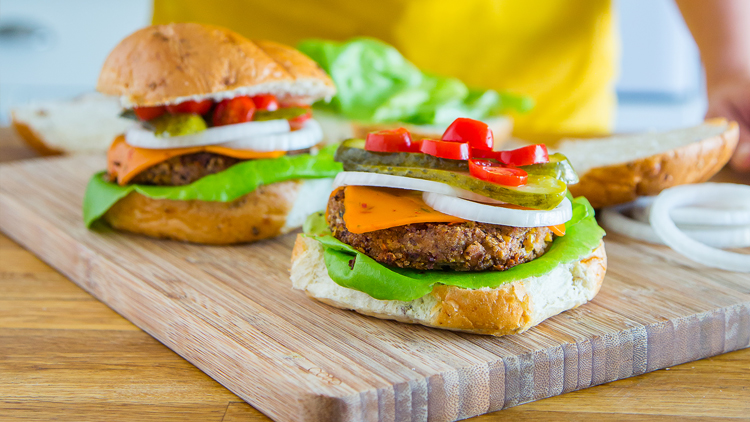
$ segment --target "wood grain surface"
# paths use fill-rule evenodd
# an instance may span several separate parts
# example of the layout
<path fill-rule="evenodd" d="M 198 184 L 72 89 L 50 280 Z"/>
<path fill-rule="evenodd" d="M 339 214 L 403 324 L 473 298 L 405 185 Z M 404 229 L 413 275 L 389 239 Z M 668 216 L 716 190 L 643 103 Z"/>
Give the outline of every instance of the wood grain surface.
<path fill-rule="evenodd" d="M 118 316 L 12 242 L 4 238 L 0 244 L 2 278 L 0 282 L 0 380 L 0 419 L 9 417 L 70 420 L 97 419 L 117 420 L 172 419 L 223 420 L 252 420 L 264 417 L 154 340 Z M 531 420 L 596 418 L 608 420 L 679 416 L 741 418 L 750 414 L 747 380 L 750 376 L 748 351 L 744 350 L 646 375 L 604 385 L 510 409 L 480 418 L 484 420 L 514 419 Z M 747 303 L 748 283 L 730 278 L 702 288 L 721 297 L 708 300 L 712 307 L 731 304 L 730 291 L 738 292 L 736 300 Z M 670 332 L 691 334 L 695 340 L 716 338 L 715 333 L 724 329 L 703 317 L 704 332 L 690 332 L 691 318 L 684 319 Z M 655 366 L 693 357 L 687 342 L 670 350 L 662 350 L 651 358 Z M 398 326 L 365 318 L 367 328 L 382 324 L 393 333 L 407 332 L 406 338 L 436 331 L 420 327 Z M 591 341 L 592 382 L 596 382 L 596 350 L 610 350 L 608 343 L 616 340 L 606 336 Z M 683 295 L 684 305 L 658 316 L 665 319 L 701 309 L 702 304 Z M 603 380 L 628 373 L 627 365 L 607 365 L 606 353 L 603 360 Z M 440 341 L 461 341 L 476 346 L 484 342 L 481 337 L 439 334 Z M 594 301 L 602 315 L 617 298 L 611 293 Z M 467 346 L 468 351 L 481 357 L 498 354 L 499 349 L 488 348 Z M 440 355 L 442 364 L 472 363 L 470 358 Z M 532 389 L 546 391 L 558 389 L 557 383 L 539 379 Z M 558 327 L 561 331 L 592 316 L 582 312 Z M 626 339 L 622 344 L 636 344 L 639 321 L 634 323 L 630 342 Z M 167 245 L 165 250 L 184 252 L 183 245 Z M 361 318 L 323 308 L 348 320 Z M 650 369 L 646 359 L 645 367 L 630 363 L 631 371 Z M 657 324 L 654 336 L 671 331 Z M 125 235 L 127 245 L 138 245 L 139 240 Z M 61 192 L 68 192 L 58 181 L 49 180 Z M 563 376 L 562 387 L 573 386 L 573 381 Z M 640 297 L 633 295 L 631 305 L 638 309 Z M 624 327 L 615 325 L 605 327 L 610 333 Z M 216 260 L 216 255 L 209 253 L 198 257 Z M 54 227 L 39 227 L 38 231 L 55 231 Z M 667 253 L 655 259 L 676 259 Z M 267 378 L 258 383 L 260 387 L 273 381 Z M 0 182 L 5 188 L 7 179 L 4 172 Z M 319 371 L 313 380 L 326 379 Z M 259 320 L 249 326 L 264 328 Z M 278 244 L 286 247 L 289 240 L 282 239 Z M 74 257 L 81 250 L 72 250 L 68 256 Z M 655 316 L 641 315 L 643 321 Z M 670 289 L 670 295 L 681 289 Z M 696 283 L 688 277 L 687 284 Z M 563 352 L 563 367 L 567 357 Z"/>

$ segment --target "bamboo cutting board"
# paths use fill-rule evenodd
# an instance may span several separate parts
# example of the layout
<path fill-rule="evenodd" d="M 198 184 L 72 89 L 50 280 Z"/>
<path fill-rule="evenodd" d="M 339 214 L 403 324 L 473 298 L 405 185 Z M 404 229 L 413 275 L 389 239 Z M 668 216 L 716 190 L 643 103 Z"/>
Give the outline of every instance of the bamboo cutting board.
<path fill-rule="evenodd" d="M 663 248 L 612 236 L 605 238 L 610 266 L 602 290 L 593 302 L 555 317 L 524 334 L 499 338 L 462 334 L 374 319 L 323 305 L 292 289 L 287 275 L 293 235 L 252 245 L 233 247 L 209 247 L 154 240 L 104 230 L 95 232 L 84 229 L 79 208 L 87 179 L 104 164 L 101 156 L 81 156 L 72 158 L 44 159 L 0 165 L 0 229 L 104 302 L 260 410 L 277 420 L 446 420 L 459 419 L 745 347 L 750 346 L 750 275 L 702 268 Z"/>

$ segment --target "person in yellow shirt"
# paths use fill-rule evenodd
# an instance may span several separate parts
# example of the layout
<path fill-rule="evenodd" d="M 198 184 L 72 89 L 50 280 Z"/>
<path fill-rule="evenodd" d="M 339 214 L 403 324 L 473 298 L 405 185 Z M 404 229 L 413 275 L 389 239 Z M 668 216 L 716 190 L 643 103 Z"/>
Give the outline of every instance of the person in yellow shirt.
<path fill-rule="evenodd" d="M 357 36 L 372 36 L 393 45 L 409 60 L 425 71 L 459 78 L 472 87 L 514 92 L 532 97 L 537 105 L 528 113 L 514 116 L 515 133 L 574 133 L 597 134 L 608 133 L 613 126 L 616 101 L 614 90 L 618 60 L 618 43 L 612 2 L 608 0 L 478 0 L 466 1 L 444 0 L 391 0 L 369 1 L 327 0 L 275 0 L 271 2 L 255 0 L 154 0 L 154 24 L 185 21 L 199 22 L 225 26 L 251 38 L 265 38 L 292 45 L 306 38 L 321 38 L 341 41 Z M 677 0 L 699 46 L 706 66 L 709 95 L 709 116 L 722 116 L 740 121 L 742 141 L 731 163 L 736 169 L 750 170 L 750 31 L 745 23 L 750 21 L 750 2 L 741 0 Z"/>

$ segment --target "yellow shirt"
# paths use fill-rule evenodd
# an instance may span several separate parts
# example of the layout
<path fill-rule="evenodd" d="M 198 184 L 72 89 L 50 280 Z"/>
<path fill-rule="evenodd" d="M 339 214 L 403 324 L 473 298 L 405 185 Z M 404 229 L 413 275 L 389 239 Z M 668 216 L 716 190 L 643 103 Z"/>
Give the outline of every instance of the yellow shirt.
<path fill-rule="evenodd" d="M 209 23 L 228 27 L 248 37 L 270 39 L 292 45 L 303 39 L 313 37 L 344 41 L 355 36 L 373 36 L 392 44 L 421 69 L 437 74 L 458 77 L 471 87 L 496 89 L 527 95 L 535 99 L 536 107 L 525 115 L 514 115 L 516 133 L 605 133 L 612 128 L 615 105 L 614 87 L 615 69 L 618 53 L 612 3 L 608 0 L 391 0 L 369 1 L 334 0 L 155 0 L 153 22 L 157 24 L 186 21 Z"/>

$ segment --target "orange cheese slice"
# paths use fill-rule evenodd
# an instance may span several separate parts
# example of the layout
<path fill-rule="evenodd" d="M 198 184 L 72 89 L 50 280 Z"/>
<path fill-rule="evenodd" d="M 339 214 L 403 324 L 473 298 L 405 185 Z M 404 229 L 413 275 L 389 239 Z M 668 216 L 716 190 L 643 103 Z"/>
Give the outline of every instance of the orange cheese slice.
<path fill-rule="evenodd" d="M 436 211 L 431 208 L 424 203 L 421 192 L 400 189 L 359 186 L 346 186 L 344 200 L 345 212 L 343 218 L 347 228 L 350 232 L 359 234 L 399 226 L 418 223 L 436 222 L 457 223 L 465 220 Z"/>
<path fill-rule="evenodd" d="M 566 232 L 565 222 L 561 224 L 552 226 L 548 226 L 548 227 L 555 235 L 560 236 L 564 236 Z"/>
<path fill-rule="evenodd" d="M 150 167 L 174 157 L 199 152 L 208 152 L 240 159 L 276 158 L 284 155 L 285 151 L 260 152 L 251 150 L 240 150 L 217 146 L 204 146 L 168 149 L 150 149 L 135 147 L 126 143 L 124 135 L 119 135 L 108 150 L 107 159 L 107 166 L 109 174 L 115 176 L 119 185 L 125 185 L 135 176 Z"/>

